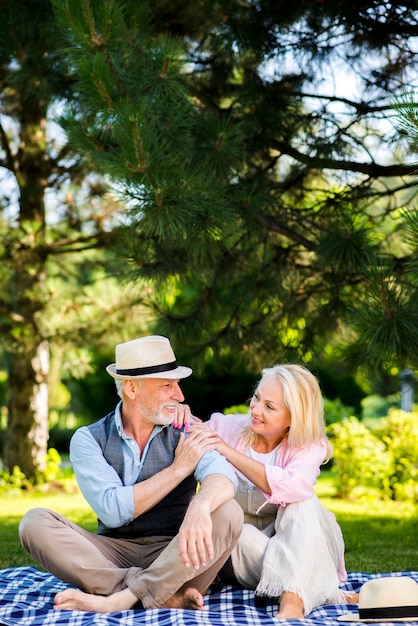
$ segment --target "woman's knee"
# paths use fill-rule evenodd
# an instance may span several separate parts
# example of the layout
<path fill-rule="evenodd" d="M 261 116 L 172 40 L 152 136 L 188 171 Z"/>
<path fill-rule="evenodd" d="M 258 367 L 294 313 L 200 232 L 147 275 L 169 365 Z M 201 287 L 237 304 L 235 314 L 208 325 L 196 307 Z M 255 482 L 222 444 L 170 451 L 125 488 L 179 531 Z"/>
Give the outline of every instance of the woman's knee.
<path fill-rule="evenodd" d="M 254 526 L 250 524 L 244 524 L 242 530 L 239 540 L 239 550 L 244 551 L 255 552 L 261 555 L 263 555 L 266 549 L 269 539 L 263 532 Z"/>
<path fill-rule="evenodd" d="M 264 533 L 255 527 L 249 524 L 244 524 L 242 530 L 240 537 L 231 555 L 232 564 L 235 575 L 240 584 L 249 589 L 255 589 L 260 579 L 264 555 L 269 539 Z"/>

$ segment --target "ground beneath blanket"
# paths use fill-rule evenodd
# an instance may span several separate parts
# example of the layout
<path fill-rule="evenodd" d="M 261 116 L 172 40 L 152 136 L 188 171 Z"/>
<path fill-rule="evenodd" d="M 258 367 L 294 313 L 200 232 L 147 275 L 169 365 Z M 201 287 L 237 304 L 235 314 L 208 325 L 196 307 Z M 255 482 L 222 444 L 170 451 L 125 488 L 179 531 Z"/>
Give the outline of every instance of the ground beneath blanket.
<path fill-rule="evenodd" d="M 140 609 L 108 614 L 100 614 L 77 611 L 53 610 L 53 598 L 58 591 L 69 586 L 51 575 L 30 566 L 0 570 L 0 624 L 6 626 L 53 626 L 57 625 L 76 626 L 134 626 L 142 624 L 156 626 L 277 626 L 279 622 L 300 626 L 301 623 L 313 626 L 342 626 L 337 620 L 339 614 L 357 610 L 356 605 L 325 605 L 315 610 L 303 620 L 276 620 L 272 618 L 278 611 L 278 604 L 271 599 L 259 598 L 251 591 L 240 588 L 216 584 L 212 585 L 205 599 L 206 611 L 195 611 L 175 609 Z M 349 572 L 348 579 L 342 586 L 345 590 L 357 592 L 363 583 L 372 578 L 383 576 L 410 576 L 418 582 L 418 572 L 405 571 L 377 574 L 369 574 L 361 572 Z"/>

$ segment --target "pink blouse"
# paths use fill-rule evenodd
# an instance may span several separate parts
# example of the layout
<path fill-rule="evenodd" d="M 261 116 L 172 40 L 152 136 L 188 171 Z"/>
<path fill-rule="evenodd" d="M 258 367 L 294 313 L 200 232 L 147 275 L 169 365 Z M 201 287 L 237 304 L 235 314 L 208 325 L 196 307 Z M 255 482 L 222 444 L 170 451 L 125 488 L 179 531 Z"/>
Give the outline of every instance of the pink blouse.
<path fill-rule="evenodd" d="M 317 478 L 320 473 L 320 467 L 327 455 L 327 445 L 325 440 L 315 444 L 308 445 L 298 448 L 290 448 L 286 438 L 278 445 L 275 465 L 266 465 L 266 475 L 271 491 L 271 497 L 266 493 L 266 501 L 273 504 L 284 506 L 288 503 L 300 501 L 311 497 L 314 493 L 314 487 Z M 223 415 L 222 413 L 213 413 L 207 423 L 217 431 L 224 441 L 239 451 L 243 452 L 243 442 L 239 435 L 248 420 L 248 415 L 238 414 Z"/>

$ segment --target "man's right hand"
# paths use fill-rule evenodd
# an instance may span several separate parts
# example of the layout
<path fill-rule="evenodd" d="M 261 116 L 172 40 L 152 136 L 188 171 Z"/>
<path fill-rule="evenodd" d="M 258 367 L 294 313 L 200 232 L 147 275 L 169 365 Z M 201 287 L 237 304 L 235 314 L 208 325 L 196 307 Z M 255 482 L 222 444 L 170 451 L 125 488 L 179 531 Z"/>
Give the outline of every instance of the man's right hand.
<path fill-rule="evenodd" d="M 214 550 L 212 538 L 212 523 L 210 502 L 202 498 L 200 502 L 196 497 L 190 503 L 182 524 L 179 530 L 179 555 L 186 567 L 192 567 L 196 569 L 206 566 L 214 557 Z"/>
<path fill-rule="evenodd" d="M 214 549 L 212 535 L 212 522 L 211 513 L 222 504 L 234 497 L 234 487 L 232 483 L 227 477 L 220 474 L 212 474 L 204 478 L 196 494 L 190 503 L 179 531 L 179 554 L 185 566 L 199 569 L 206 566 L 214 557 Z"/>

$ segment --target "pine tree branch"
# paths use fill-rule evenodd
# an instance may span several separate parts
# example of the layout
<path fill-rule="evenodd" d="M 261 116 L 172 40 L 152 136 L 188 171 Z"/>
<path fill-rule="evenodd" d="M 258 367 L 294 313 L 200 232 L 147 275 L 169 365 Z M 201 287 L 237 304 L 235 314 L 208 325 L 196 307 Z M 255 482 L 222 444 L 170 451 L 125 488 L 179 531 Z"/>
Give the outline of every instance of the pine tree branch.
<path fill-rule="evenodd" d="M 345 97 L 332 95 L 314 93 L 310 93 L 302 91 L 295 91 L 292 95 L 299 98 L 308 98 L 312 100 L 320 100 L 328 102 L 345 104 L 354 110 L 358 115 L 364 116 L 375 113 L 383 113 L 389 111 L 393 111 L 393 104 L 384 104 L 377 106 L 363 100 L 357 101 Z"/>
<path fill-rule="evenodd" d="M 317 244 L 314 242 L 308 239 L 299 233 L 280 222 L 276 218 L 258 213 L 255 217 L 256 221 L 260 223 L 266 230 L 282 234 L 291 240 L 301 245 L 308 250 L 312 250 L 316 249 Z"/>
<path fill-rule="evenodd" d="M 50 244 L 45 244 L 41 247 L 46 255 L 57 255 L 77 252 L 81 252 L 94 249 L 108 248 L 117 238 L 117 230 L 112 230 L 114 231 L 97 233 L 93 235 L 63 238 L 55 241 Z"/>
<path fill-rule="evenodd" d="M 128 101 L 130 100 L 130 96 L 113 63 L 106 49 L 106 42 L 101 33 L 98 33 L 95 26 L 93 13 L 91 7 L 90 0 L 83 0 L 83 11 L 87 20 L 90 30 L 92 46 L 97 49 L 103 57 L 111 73 L 114 78 L 119 89 Z M 108 101 L 105 97 L 105 102 L 110 101 L 111 110 L 113 108 L 112 99 L 108 96 Z M 107 94 L 106 90 L 103 85 L 104 92 Z"/>
<path fill-rule="evenodd" d="M 412 176 L 417 174 L 417 165 L 402 164 L 380 165 L 374 162 L 368 163 L 363 163 L 354 161 L 325 158 L 307 155 L 292 147 L 286 143 L 274 140 L 271 145 L 282 154 L 288 155 L 312 169 L 326 169 L 344 171 L 351 171 L 366 174 L 372 178 L 387 177 L 393 177 Z"/>

